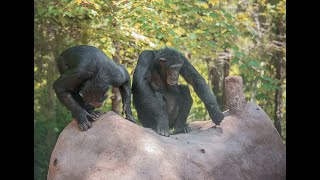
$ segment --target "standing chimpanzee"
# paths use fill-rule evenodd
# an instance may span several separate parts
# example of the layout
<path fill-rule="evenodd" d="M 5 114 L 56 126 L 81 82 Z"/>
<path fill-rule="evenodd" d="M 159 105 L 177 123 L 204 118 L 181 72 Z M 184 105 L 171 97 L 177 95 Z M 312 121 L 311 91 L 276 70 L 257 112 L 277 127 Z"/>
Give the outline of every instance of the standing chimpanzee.
<path fill-rule="evenodd" d="M 85 131 L 92 126 L 90 121 L 93 121 L 97 119 L 100 113 L 98 111 L 94 111 L 95 108 L 100 108 L 103 104 L 107 96 L 106 94 L 111 86 L 119 87 L 122 98 L 123 106 L 123 110 L 130 121 L 135 122 L 131 109 L 131 100 L 130 77 L 126 69 L 123 65 L 117 64 L 108 57 L 107 57 L 105 53 L 96 47 L 84 45 L 79 45 L 67 49 L 63 52 L 60 55 L 57 62 L 58 69 L 61 75 L 54 83 L 53 87 L 58 98 L 71 112 L 73 117 L 77 120 L 80 130 Z"/>
<path fill-rule="evenodd" d="M 224 118 L 224 116 L 217 103 L 216 98 L 203 78 L 198 72 L 180 52 L 170 48 L 165 48 L 160 50 L 148 50 L 144 51 L 140 54 L 136 68 L 134 72 L 132 90 L 134 105 L 138 114 L 138 118 L 144 127 L 148 127 L 153 129 L 159 134 L 165 136 L 169 136 L 169 128 L 174 127 L 175 131 L 172 133 L 186 133 L 190 132 L 190 129 L 186 123 L 187 118 L 193 102 L 188 85 L 179 85 L 178 82 L 179 74 L 181 74 L 187 82 L 191 84 L 197 94 L 204 103 L 206 108 L 208 111 L 211 118 L 216 125 L 219 125 Z"/>

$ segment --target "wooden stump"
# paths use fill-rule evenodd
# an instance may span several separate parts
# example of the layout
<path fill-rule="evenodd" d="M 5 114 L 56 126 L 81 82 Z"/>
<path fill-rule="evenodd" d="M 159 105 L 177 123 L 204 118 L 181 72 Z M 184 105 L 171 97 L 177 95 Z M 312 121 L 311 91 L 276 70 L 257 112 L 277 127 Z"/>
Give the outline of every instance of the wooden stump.
<path fill-rule="evenodd" d="M 226 96 L 227 106 L 231 115 L 240 115 L 242 112 L 246 104 L 246 101 L 245 96 L 243 90 L 243 81 L 241 77 L 239 76 L 229 76 L 225 78 L 225 92 Z"/>

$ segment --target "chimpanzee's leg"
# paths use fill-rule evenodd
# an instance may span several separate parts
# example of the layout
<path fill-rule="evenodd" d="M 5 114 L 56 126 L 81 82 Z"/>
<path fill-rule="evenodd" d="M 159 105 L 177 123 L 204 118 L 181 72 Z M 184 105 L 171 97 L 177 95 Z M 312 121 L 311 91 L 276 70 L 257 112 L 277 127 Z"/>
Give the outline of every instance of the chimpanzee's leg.
<path fill-rule="evenodd" d="M 189 87 L 186 85 L 180 85 L 178 86 L 179 90 L 178 99 L 177 105 L 179 106 L 179 113 L 173 124 L 175 129 L 173 133 L 172 134 L 182 133 L 186 133 L 190 132 L 190 129 L 186 123 L 186 121 L 192 106 L 193 100 L 190 93 Z"/>
<path fill-rule="evenodd" d="M 135 89 L 135 93 L 133 95 L 133 100 L 135 107 L 137 111 L 139 121 L 142 123 L 143 127 L 146 127 L 151 128 L 159 134 L 164 136 L 168 136 L 170 135 L 169 130 L 169 125 L 168 114 L 166 106 L 166 102 L 164 101 L 163 96 L 160 92 L 155 92 L 151 90 L 150 86 L 139 86 L 139 87 Z"/>

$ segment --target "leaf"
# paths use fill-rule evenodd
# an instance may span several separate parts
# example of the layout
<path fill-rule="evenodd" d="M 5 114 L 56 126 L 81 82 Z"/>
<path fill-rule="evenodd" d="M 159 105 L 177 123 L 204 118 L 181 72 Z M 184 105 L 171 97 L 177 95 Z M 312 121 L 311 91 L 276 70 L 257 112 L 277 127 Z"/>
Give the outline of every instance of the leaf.
<path fill-rule="evenodd" d="M 160 41 L 165 35 L 161 33 L 160 32 L 157 36 L 157 37 Z"/>
<path fill-rule="evenodd" d="M 55 127 L 54 130 L 57 134 L 59 132 L 59 128 Z"/>
<path fill-rule="evenodd" d="M 271 77 L 265 76 L 263 74 L 262 79 L 263 79 L 267 81 L 268 81 L 272 82 L 273 80 Z"/>
<path fill-rule="evenodd" d="M 218 18 L 219 17 L 216 13 L 212 12 L 208 14 L 210 15 L 209 16 L 213 18 Z"/>
<path fill-rule="evenodd" d="M 47 10 L 48 9 L 44 8 L 41 7 L 37 9 L 38 15 L 43 15 Z"/>
<path fill-rule="evenodd" d="M 267 83 L 262 83 L 262 86 L 261 87 L 266 90 L 268 91 L 271 90 L 271 85 Z"/>
<path fill-rule="evenodd" d="M 231 32 L 233 35 L 238 36 L 239 34 L 239 33 L 236 29 L 232 29 Z"/>
<path fill-rule="evenodd" d="M 197 35 L 193 33 L 190 33 L 189 37 L 192 41 L 193 40 L 197 39 Z"/>
<path fill-rule="evenodd" d="M 99 9 L 98 10 L 100 9 L 100 5 L 99 5 L 95 3 L 94 4 L 95 9 Z"/>
<path fill-rule="evenodd" d="M 93 10 L 90 11 L 91 13 L 92 14 L 95 16 L 98 15 L 97 11 Z"/>
<path fill-rule="evenodd" d="M 172 46 L 172 43 L 170 42 L 166 42 L 167 47 L 168 46 Z"/>
<path fill-rule="evenodd" d="M 261 81 L 263 79 L 259 76 L 258 76 L 256 77 L 255 78 L 256 81 Z"/>
<path fill-rule="evenodd" d="M 140 22 L 145 23 L 148 19 L 145 17 L 143 17 L 139 19 Z"/>
<path fill-rule="evenodd" d="M 85 8 L 83 7 L 79 7 L 79 12 L 80 14 L 84 14 L 85 12 Z"/>
<path fill-rule="evenodd" d="M 176 34 L 179 36 L 183 35 L 184 33 L 185 35 L 185 30 L 183 28 L 179 27 L 175 29 L 174 32 Z"/>
<path fill-rule="evenodd" d="M 208 2 L 214 6 L 215 5 L 219 4 L 219 0 L 208 0 Z"/>
<path fill-rule="evenodd" d="M 239 51 L 239 49 L 236 45 L 232 47 L 231 48 L 235 51 Z"/>
<path fill-rule="evenodd" d="M 240 58 L 244 56 L 245 55 L 241 52 L 237 51 L 236 53 L 235 51 L 235 56 Z"/>
<path fill-rule="evenodd" d="M 207 41 L 207 44 L 212 47 L 215 47 L 216 45 L 217 44 L 211 41 Z"/>
<path fill-rule="evenodd" d="M 48 8 L 48 12 L 50 12 L 50 14 L 53 10 L 53 7 L 52 6 Z"/>
<path fill-rule="evenodd" d="M 234 57 L 233 59 L 232 57 L 231 64 L 234 64 L 239 63 L 240 59 L 238 57 Z"/>
<path fill-rule="evenodd" d="M 229 13 L 225 13 L 225 16 L 229 19 L 234 19 L 234 17 Z"/>
<path fill-rule="evenodd" d="M 250 60 L 248 64 L 251 66 L 258 67 L 260 66 L 257 61 L 251 60 L 251 62 Z"/>
<path fill-rule="evenodd" d="M 202 1 L 198 2 L 195 3 L 195 4 L 200 7 L 206 9 L 210 8 L 209 7 L 207 3 Z"/>
<path fill-rule="evenodd" d="M 71 17 L 75 17 L 70 13 L 72 12 L 66 11 L 63 13 L 63 17 L 66 16 Z"/>
<path fill-rule="evenodd" d="M 78 5 L 80 5 L 82 1 L 83 0 L 75 0 Z"/>
<path fill-rule="evenodd" d="M 280 86 L 274 85 L 270 86 L 274 89 L 279 90 L 280 88 Z"/>
<path fill-rule="evenodd" d="M 76 0 L 71 0 L 73 1 L 69 1 L 71 2 L 67 4 L 67 7 L 72 7 L 76 2 Z"/>
<path fill-rule="evenodd" d="M 58 18 L 59 22 L 63 25 L 67 24 L 67 21 L 63 16 L 59 15 Z"/>
<path fill-rule="evenodd" d="M 108 22 L 111 22 L 113 18 L 114 17 L 110 15 L 108 17 L 107 15 L 107 19 L 110 21 Z"/>
<path fill-rule="evenodd" d="M 150 30 L 149 25 L 146 23 L 142 25 L 143 28 L 147 30 Z"/>
<path fill-rule="evenodd" d="M 223 34 L 230 32 L 229 31 L 225 29 L 222 29 L 221 32 Z"/>
<path fill-rule="evenodd" d="M 243 64 L 241 64 L 239 68 L 242 70 L 246 70 L 247 69 L 247 65 Z"/>
<path fill-rule="evenodd" d="M 178 6 L 174 4 L 170 3 L 169 5 L 172 9 L 177 10 L 178 10 Z"/>
<path fill-rule="evenodd" d="M 260 100 L 264 100 L 268 98 L 268 96 L 266 94 L 262 93 L 258 93 L 256 96 L 257 99 Z"/>
<path fill-rule="evenodd" d="M 235 27 L 232 25 L 228 25 L 228 30 L 234 35 L 238 35 L 239 34 Z"/>

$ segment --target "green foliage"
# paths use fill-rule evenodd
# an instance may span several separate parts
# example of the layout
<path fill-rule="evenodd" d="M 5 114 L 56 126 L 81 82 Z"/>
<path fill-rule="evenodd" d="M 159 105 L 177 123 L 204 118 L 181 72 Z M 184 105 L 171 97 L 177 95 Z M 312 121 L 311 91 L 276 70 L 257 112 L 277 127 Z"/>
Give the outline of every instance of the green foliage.
<path fill-rule="evenodd" d="M 48 165 L 49 165 L 50 156 L 55 144 L 57 138 L 60 133 L 63 129 L 71 120 L 71 114 L 63 107 L 57 104 L 55 108 L 58 112 L 54 115 L 49 116 L 51 117 L 46 116 L 46 114 L 42 113 L 35 113 L 35 125 L 34 130 L 35 128 L 34 135 L 34 175 L 35 175 L 34 179 L 46 179 Z"/>
<path fill-rule="evenodd" d="M 274 110 L 275 90 L 282 88 L 284 105 L 282 109 L 283 121 L 283 137 L 285 142 L 286 134 L 285 125 L 286 121 L 285 114 L 286 83 L 285 78 L 280 80 L 275 78 L 277 58 L 280 53 L 285 64 L 285 38 L 286 0 L 269 1 L 265 0 L 251 1 L 241 1 L 235 0 L 227 1 L 209 0 L 205 1 L 191 0 L 184 1 L 172 0 L 154 0 L 150 1 L 134 0 L 130 1 L 124 0 L 115 1 L 103 0 L 35 0 L 34 34 L 34 67 L 35 141 L 34 151 L 35 155 L 35 179 L 45 179 L 51 151 L 59 134 L 71 120 L 71 115 L 58 101 L 52 89 L 52 83 L 58 76 L 55 60 L 62 51 L 68 47 L 81 44 L 93 45 L 101 49 L 111 58 L 119 57 L 121 64 L 125 65 L 132 77 L 139 53 L 147 49 L 157 49 L 167 46 L 171 46 L 186 54 L 191 55 L 190 61 L 211 86 L 209 70 L 210 67 L 218 67 L 220 75 L 220 86 L 222 86 L 225 65 L 229 63 L 229 75 L 241 75 L 244 81 L 246 98 L 256 102 L 265 110 L 270 118 L 274 117 Z M 187 121 L 200 120 L 206 120 L 210 118 L 202 102 L 195 93 L 191 85 L 189 85 L 194 103 Z M 111 99 L 109 98 L 102 109 L 111 111 Z M 137 117 L 136 111 L 132 105 L 134 117 Z M 221 96 L 223 88 L 219 88 L 219 96 Z M 182 77 L 179 83 L 186 84 Z M 110 91 L 109 97 L 113 96 Z M 224 58 L 225 54 L 229 58 Z"/>

